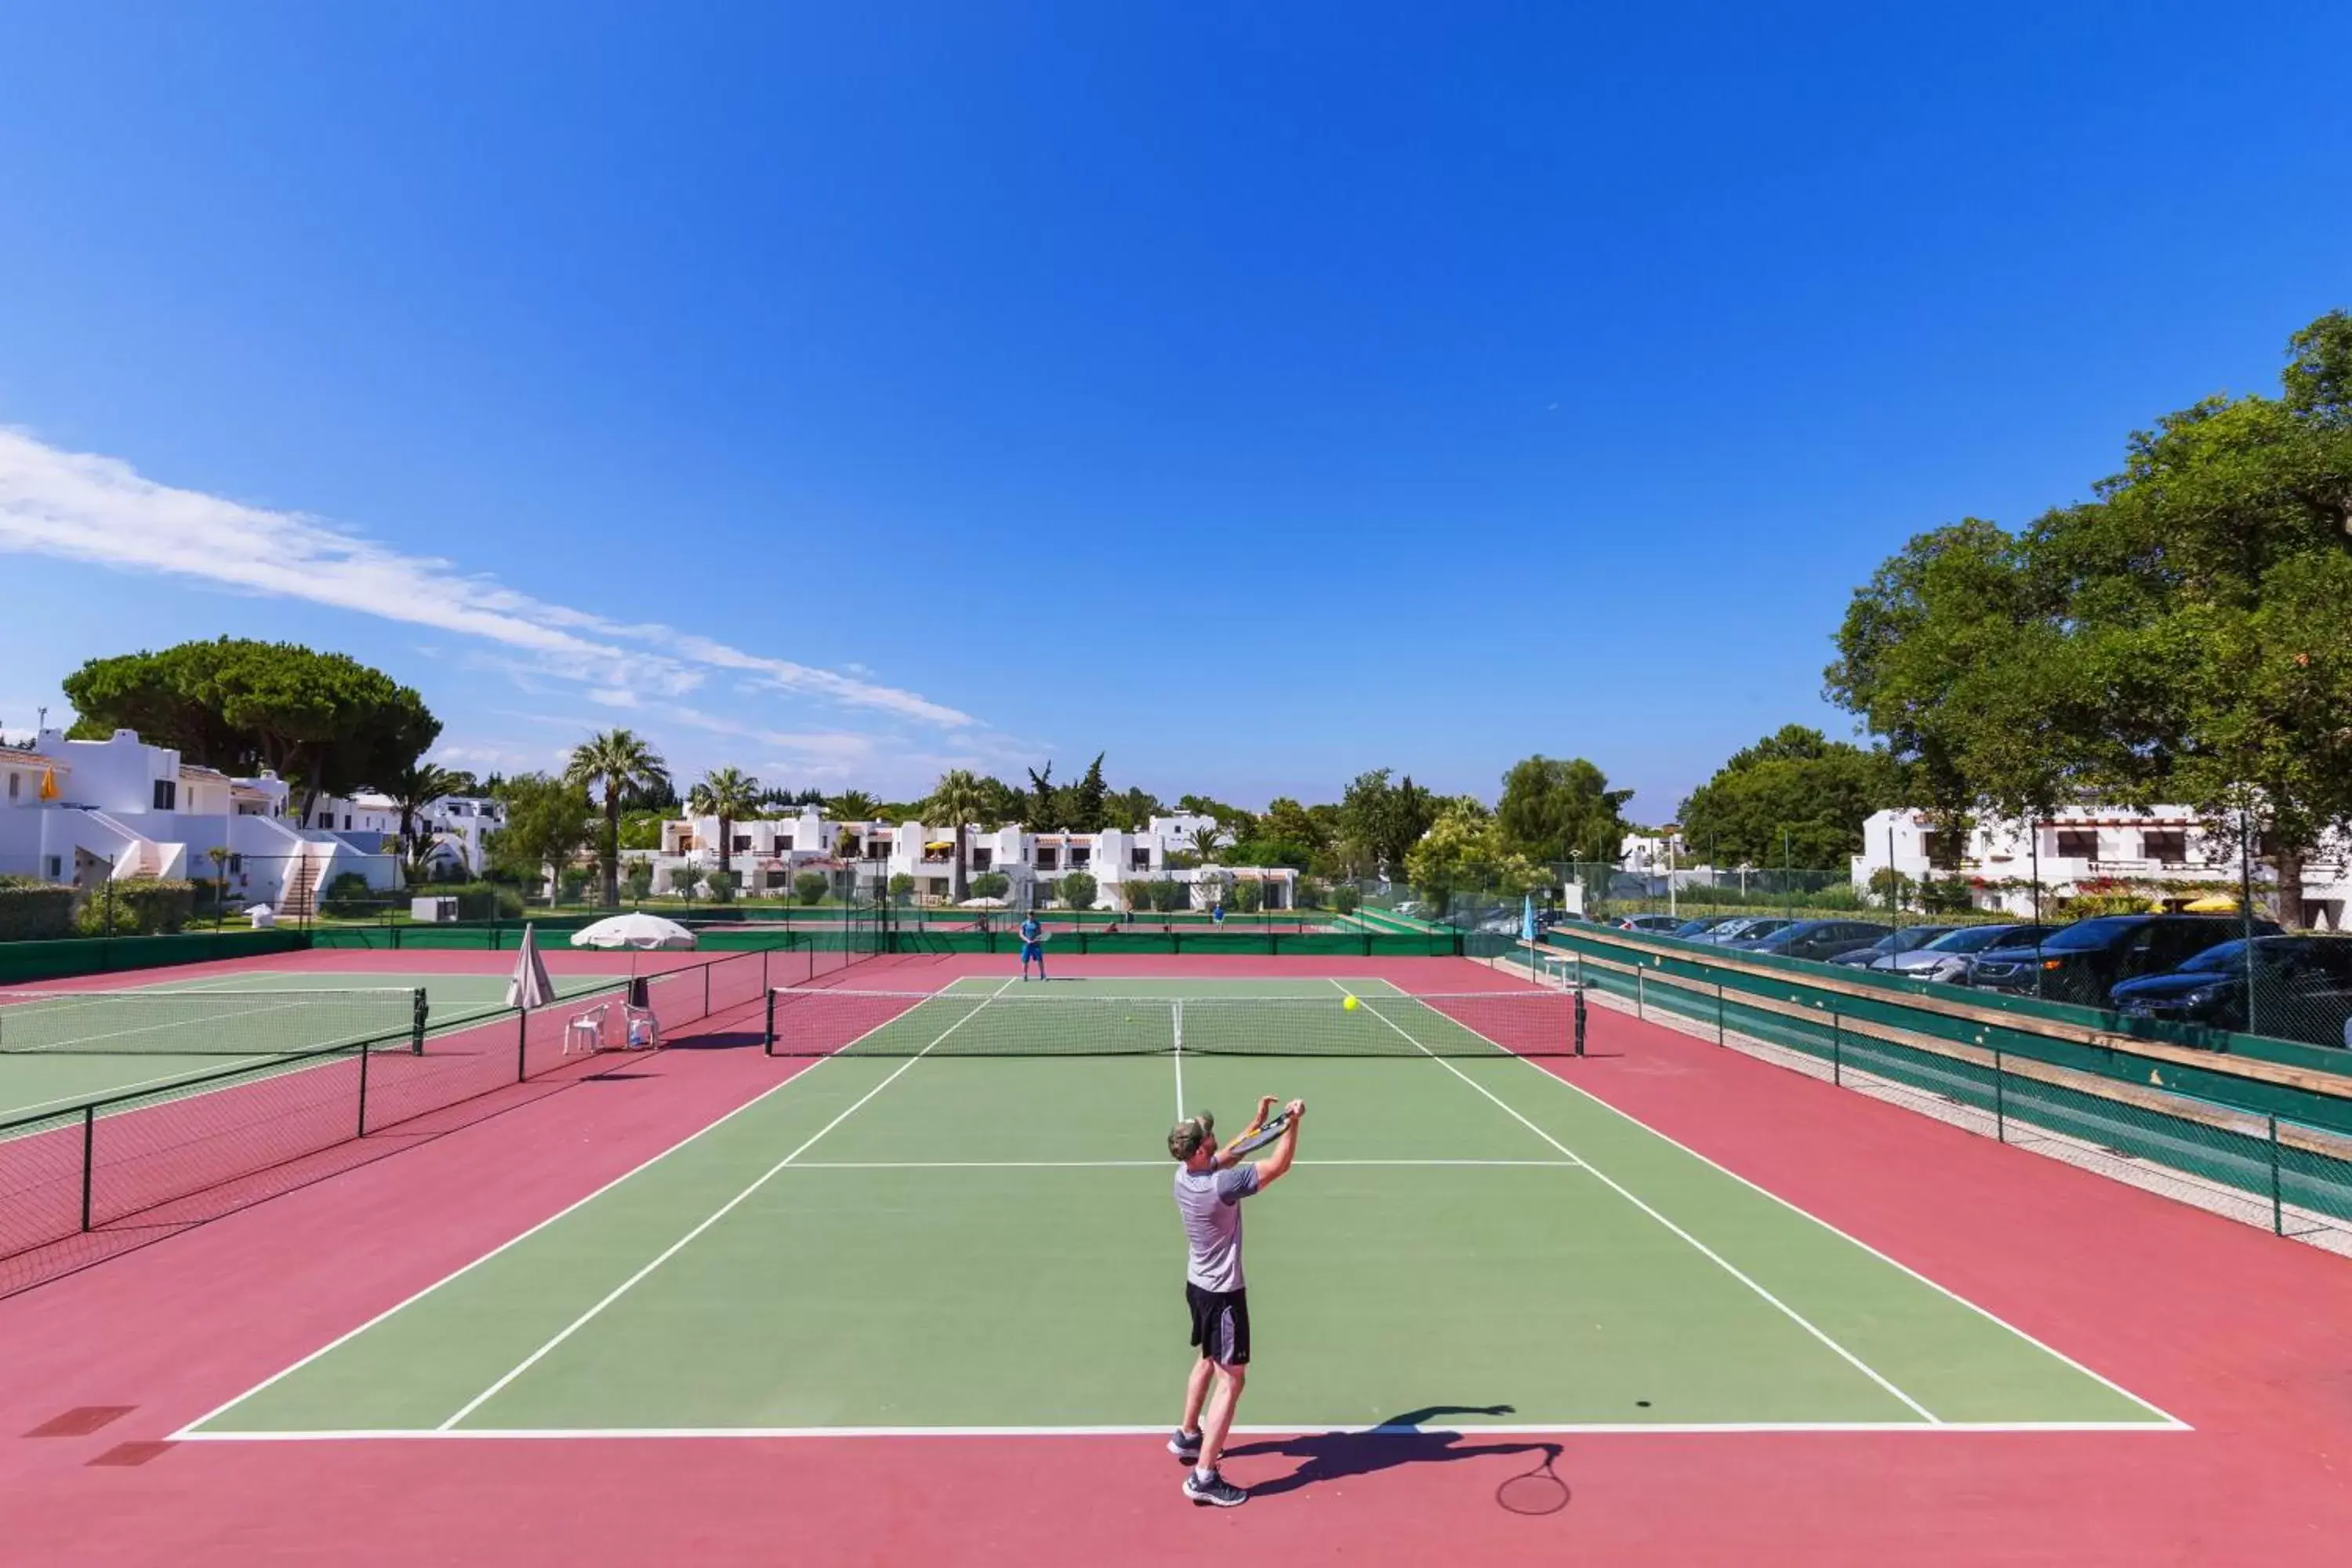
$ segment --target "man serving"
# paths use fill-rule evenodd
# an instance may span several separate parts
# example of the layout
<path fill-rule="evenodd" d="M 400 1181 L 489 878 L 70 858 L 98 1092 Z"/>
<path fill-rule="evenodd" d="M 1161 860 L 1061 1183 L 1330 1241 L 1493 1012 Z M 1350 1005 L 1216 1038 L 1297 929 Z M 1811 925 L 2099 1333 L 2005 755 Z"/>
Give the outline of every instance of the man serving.
<path fill-rule="evenodd" d="M 1179 1163 L 1172 1189 L 1189 1247 L 1186 1289 L 1192 1343 L 1199 1352 L 1187 1385 L 1181 1425 L 1169 1441 L 1170 1451 L 1192 1464 L 1181 1489 L 1197 1505 L 1238 1507 L 1248 1494 L 1223 1479 L 1216 1467 L 1233 1422 L 1250 1359 L 1250 1331 L 1242 1256 L 1241 1202 L 1280 1178 L 1292 1165 L 1305 1104 L 1294 1099 L 1286 1108 L 1288 1121 L 1266 1160 L 1248 1163 L 1219 1148 L 1212 1116 L 1205 1112 L 1179 1122 L 1169 1136 L 1169 1152 Z M 1263 1126 L 1276 1101 L 1268 1096 L 1260 1101 L 1254 1126 Z"/>

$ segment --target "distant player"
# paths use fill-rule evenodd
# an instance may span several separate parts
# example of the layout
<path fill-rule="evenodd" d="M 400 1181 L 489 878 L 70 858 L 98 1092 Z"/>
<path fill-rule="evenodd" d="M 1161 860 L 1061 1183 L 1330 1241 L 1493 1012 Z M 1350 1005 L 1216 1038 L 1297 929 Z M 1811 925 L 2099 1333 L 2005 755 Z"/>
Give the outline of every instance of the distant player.
<path fill-rule="evenodd" d="M 1030 978 L 1029 973 L 1031 963 L 1035 963 L 1038 980 L 1047 979 L 1044 956 L 1044 933 L 1034 913 L 1026 913 L 1017 931 L 1021 945 L 1022 978 L 1024 982 Z"/>
<path fill-rule="evenodd" d="M 1279 1179 L 1293 1164 L 1304 1102 L 1293 1100 L 1287 1107 L 1291 1121 L 1265 1161 L 1241 1163 L 1220 1150 L 1208 1112 L 1181 1121 L 1170 1133 L 1168 1150 L 1180 1163 L 1172 1187 L 1189 1248 L 1186 1285 L 1192 1342 L 1198 1353 L 1187 1384 L 1181 1424 L 1167 1444 L 1171 1453 L 1192 1464 L 1181 1490 L 1198 1505 L 1234 1508 L 1247 1500 L 1245 1491 L 1223 1480 L 1216 1467 L 1234 1419 L 1251 1355 L 1249 1321 L 1242 1257 L 1241 1202 Z M 1270 1096 L 1260 1101 L 1255 1125 L 1265 1122 L 1276 1101 Z"/>

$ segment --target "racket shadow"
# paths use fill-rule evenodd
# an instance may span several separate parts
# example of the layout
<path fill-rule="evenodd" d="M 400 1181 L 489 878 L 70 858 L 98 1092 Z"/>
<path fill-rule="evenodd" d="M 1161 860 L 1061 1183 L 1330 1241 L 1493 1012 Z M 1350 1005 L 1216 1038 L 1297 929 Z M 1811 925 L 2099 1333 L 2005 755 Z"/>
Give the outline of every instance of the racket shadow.
<path fill-rule="evenodd" d="M 1443 1464 L 1521 1455 L 1538 1460 L 1530 1477 L 1543 1478 L 1557 1493 L 1557 1502 L 1540 1510 L 1512 1507 L 1512 1511 L 1554 1511 L 1567 1503 L 1568 1489 L 1550 1470 L 1564 1450 L 1558 1442 L 1519 1440 L 1472 1441 L 1475 1433 L 1428 1425 L 1451 1416 L 1510 1415 L 1513 1405 L 1468 1406 L 1449 1405 L 1426 1406 L 1391 1417 L 1370 1429 L 1303 1434 L 1226 1447 L 1223 1458 L 1287 1457 L 1300 1461 L 1289 1474 L 1247 1485 L 1253 1499 L 1276 1496 L 1315 1486 L 1416 1465 Z M 1506 1487 L 1528 1478 L 1515 1477 Z"/>

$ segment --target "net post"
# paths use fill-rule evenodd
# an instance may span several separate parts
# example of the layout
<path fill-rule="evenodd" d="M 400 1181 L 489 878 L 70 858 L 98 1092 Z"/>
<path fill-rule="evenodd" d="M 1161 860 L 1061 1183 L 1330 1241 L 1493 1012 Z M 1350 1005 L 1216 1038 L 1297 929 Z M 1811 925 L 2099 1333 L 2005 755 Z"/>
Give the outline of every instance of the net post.
<path fill-rule="evenodd" d="M 1580 988 L 1574 992 L 1573 1020 L 1573 1054 L 1580 1058 L 1586 1055 L 1587 1027 L 1587 1003 L 1583 990 Z"/>
<path fill-rule="evenodd" d="M 763 1031 L 763 1053 L 772 1058 L 775 1056 L 776 1035 L 775 1016 L 776 1012 L 775 991 L 772 986 L 765 991 L 765 1018 Z"/>
<path fill-rule="evenodd" d="M 86 1233 L 92 1229 L 94 1153 L 94 1135 L 96 1107 L 94 1103 L 85 1105 L 82 1110 L 82 1161 L 80 1203 L 80 1229 Z"/>
<path fill-rule="evenodd" d="M 424 1055 L 425 1035 L 429 1015 L 428 992 L 425 986 L 416 986 L 413 994 L 413 1017 L 411 1036 L 411 1054 Z"/>
<path fill-rule="evenodd" d="M 359 1044 L 359 1079 L 357 1097 L 357 1111 L 356 1136 L 363 1138 L 367 1131 L 367 1119 L 366 1109 L 369 1058 L 372 1054 L 367 1042 L 363 1040 Z"/>
<path fill-rule="evenodd" d="M 711 972 L 717 961 L 705 963 L 702 967 L 704 984 L 704 1004 L 701 1016 L 708 1019 L 711 1011 Z"/>
<path fill-rule="evenodd" d="M 527 1079 L 527 1057 L 529 1014 L 527 1009 L 518 1008 L 517 1075 L 515 1082 L 520 1083 Z"/>
<path fill-rule="evenodd" d="M 2270 1184 L 2274 1235 L 2284 1236 L 2280 1151 L 2277 1115 L 2273 1112 L 2267 1117 L 2270 1162 Z"/>

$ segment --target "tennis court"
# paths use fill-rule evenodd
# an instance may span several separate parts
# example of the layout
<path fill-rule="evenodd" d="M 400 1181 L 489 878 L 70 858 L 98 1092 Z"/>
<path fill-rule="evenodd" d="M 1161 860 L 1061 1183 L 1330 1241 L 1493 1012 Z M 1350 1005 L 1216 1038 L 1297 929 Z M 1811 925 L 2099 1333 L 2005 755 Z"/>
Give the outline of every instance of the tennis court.
<path fill-rule="evenodd" d="M 359 1042 L 394 1039 L 413 1028 L 416 993 L 425 993 L 431 1025 L 445 1025 L 503 1005 L 508 983 L 502 975 L 256 969 L 192 980 L 168 980 L 134 989 L 61 988 L 0 992 L 0 1122 L 52 1112 L 95 1100 L 165 1090 L 188 1080 L 215 1081 L 236 1069 Z M 551 977 L 559 996 L 612 984 L 609 976 L 567 974 Z"/>
<path fill-rule="evenodd" d="M 1211 1108 L 1234 1127 L 1263 1093 L 1308 1101 L 1297 1171 L 1246 1211 L 1256 1361 L 1238 1431 L 1371 1427 L 1434 1405 L 1468 1431 L 2179 1430 L 2179 1422 L 2076 1362 L 1582 1092 L 1575 1059 L 1519 1059 L 1567 1047 L 1566 996 L 1528 990 L 1508 1000 L 1416 996 L 1373 979 L 1139 980 L 1102 977 L 1038 985 L 965 978 L 926 995 L 787 993 L 775 1009 L 778 1047 L 814 1058 L 752 1101 L 181 1429 L 178 1439 L 1163 1432 L 1189 1359 L 1164 1131 L 1180 1112 Z"/>

